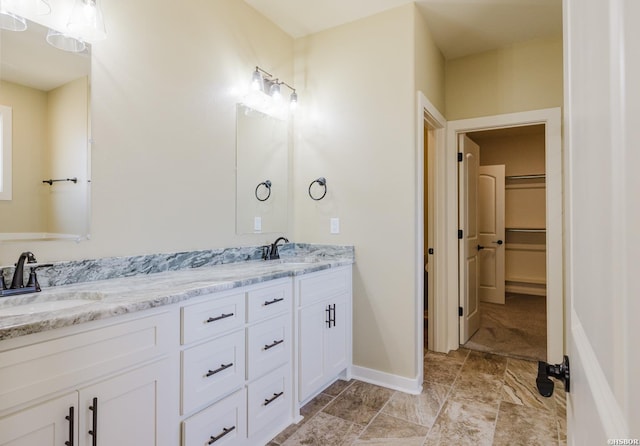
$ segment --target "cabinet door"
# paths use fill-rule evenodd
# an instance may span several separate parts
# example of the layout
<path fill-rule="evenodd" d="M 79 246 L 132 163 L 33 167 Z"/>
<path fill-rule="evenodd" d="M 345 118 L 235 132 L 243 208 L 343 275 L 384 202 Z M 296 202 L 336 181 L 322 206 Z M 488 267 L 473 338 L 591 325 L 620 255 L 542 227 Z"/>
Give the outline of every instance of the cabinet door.
<path fill-rule="evenodd" d="M 64 396 L 19 412 L 0 419 L 0 446 L 62 446 L 72 438 L 77 438 L 77 421 L 72 422 L 77 416 L 78 393 L 74 392 Z M 73 409 L 72 419 L 67 419 L 70 415 L 70 409 Z"/>
<path fill-rule="evenodd" d="M 164 372 L 168 367 L 167 361 L 160 361 L 111 378 L 80 390 L 80 446 L 157 446 L 169 440 L 156 430 L 167 424 L 162 417 L 162 397 L 165 385 Z"/>
<path fill-rule="evenodd" d="M 351 329 L 351 317 L 347 307 L 347 303 L 346 294 L 331 300 L 329 304 L 331 307 L 331 322 L 325 329 L 325 337 L 324 354 L 325 358 L 324 367 L 324 372 L 326 377 L 333 377 L 338 375 L 348 364 L 348 343 L 347 330 Z"/>
<path fill-rule="evenodd" d="M 325 328 L 327 325 L 328 316 L 326 311 L 328 304 L 324 301 L 299 309 L 299 401 L 302 402 L 323 384 L 325 375 L 324 372 L 324 344 Z"/>

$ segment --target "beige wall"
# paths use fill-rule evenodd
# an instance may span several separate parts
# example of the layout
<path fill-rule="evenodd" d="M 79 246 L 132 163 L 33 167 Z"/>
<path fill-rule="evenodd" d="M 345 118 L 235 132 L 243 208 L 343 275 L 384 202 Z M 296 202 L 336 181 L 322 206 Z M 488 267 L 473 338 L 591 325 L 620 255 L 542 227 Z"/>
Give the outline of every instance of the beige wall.
<path fill-rule="evenodd" d="M 425 80 L 417 81 L 414 73 L 424 71 L 426 76 L 439 67 L 428 67 L 418 70 L 414 65 L 418 34 L 415 29 L 417 11 L 412 4 L 300 39 L 296 43 L 296 84 L 301 90 L 301 104 L 306 104 L 296 118 L 295 189 L 295 239 L 322 243 L 355 244 L 357 262 L 354 271 L 354 361 L 356 365 L 408 377 L 415 377 L 415 257 L 415 183 L 416 85 L 426 85 Z M 324 200 L 315 203 L 307 195 L 308 183 L 321 176 L 327 177 L 328 193 Z M 330 217 L 340 217 L 341 232 L 338 236 L 329 234 Z M 425 79 L 438 79 L 437 73 Z"/>
<path fill-rule="evenodd" d="M 198 249 L 266 243 L 267 236 L 235 236 L 235 105 L 239 98 L 238 88 L 248 87 L 253 69 L 257 64 L 287 80 L 293 80 L 293 39 L 243 2 L 238 0 L 182 1 L 178 9 L 172 0 L 140 0 L 133 2 L 108 2 L 104 4 L 109 37 L 94 46 L 91 86 L 93 144 L 92 157 L 92 239 L 78 244 L 67 242 L 16 242 L 0 244 L 0 265 L 12 264 L 24 249 L 31 249 L 41 261 L 73 259 Z"/>
<path fill-rule="evenodd" d="M 87 233 L 88 209 L 87 156 L 88 132 L 88 77 L 82 77 L 48 92 L 48 119 L 50 162 L 46 170 L 46 177 L 57 179 L 77 177 L 78 183 L 60 182 L 47 187 L 50 199 L 48 205 L 48 233 L 84 235 Z"/>
<path fill-rule="evenodd" d="M 41 183 L 46 175 L 45 167 L 48 163 L 46 118 L 47 114 L 47 94 L 42 91 L 9 82 L 0 81 L 0 103 L 12 107 L 13 135 L 12 148 L 13 164 L 13 196 L 11 201 L 0 200 L 0 232 L 46 232 L 46 204 L 48 193 L 46 186 Z M 9 260 L 0 258 L 0 265 L 8 264 Z"/>
<path fill-rule="evenodd" d="M 414 15 L 415 24 L 414 33 L 415 31 L 414 40 L 415 44 L 414 53 L 415 73 L 416 91 L 422 91 L 434 106 L 444 115 L 446 106 L 445 99 L 445 61 L 444 57 L 439 49 L 436 45 L 424 19 L 421 13 L 417 9 Z"/>
<path fill-rule="evenodd" d="M 446 61 L 446 87 L 445 91 L 446 103 L 445 114 L 448 120 L 453 120 L 562 106 L 563 97 L 562 36 L 555 38 L 535 40 L 513 45 L 506 48 Z"/>

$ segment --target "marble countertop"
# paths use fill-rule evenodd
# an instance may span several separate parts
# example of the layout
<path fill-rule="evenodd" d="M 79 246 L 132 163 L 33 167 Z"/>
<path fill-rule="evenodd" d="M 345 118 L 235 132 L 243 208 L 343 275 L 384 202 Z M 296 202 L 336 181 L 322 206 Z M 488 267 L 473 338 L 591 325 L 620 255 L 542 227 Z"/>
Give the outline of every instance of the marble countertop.
<path fill-rule="evenodd" d="M 8 339 L 35 333 L 181 302 L 199 296 L 285 277 L 297 276 L 335 267 L 353 264 L 353 259 L 346 258 L 328 259 L 303 259 L 290 258 L 284 260 L 239 262 L 213 266 L 187 269 L 65 285 L 48 288 L 36 293 L 0 298 L 0 340 Z"/>

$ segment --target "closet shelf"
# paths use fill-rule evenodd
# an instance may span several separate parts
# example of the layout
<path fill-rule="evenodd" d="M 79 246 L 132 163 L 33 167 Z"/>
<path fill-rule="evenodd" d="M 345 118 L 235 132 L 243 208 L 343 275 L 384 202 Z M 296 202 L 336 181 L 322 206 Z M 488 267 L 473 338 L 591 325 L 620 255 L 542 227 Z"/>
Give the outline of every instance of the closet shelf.
<path fill-rule="evenodd" d="M 506 231 L 509 232 L 532 233 L 546 233 L 546 229 L 544 228 L 505 228 Z"/>
<path fill-rule="evenodd" d="M 530 179 L 545 179 L 547 175 L 543 174 L 530 174 L 528 175 L 517 175 L 505 176 L 506 181 L 507 180 L 511 180 Z"/>

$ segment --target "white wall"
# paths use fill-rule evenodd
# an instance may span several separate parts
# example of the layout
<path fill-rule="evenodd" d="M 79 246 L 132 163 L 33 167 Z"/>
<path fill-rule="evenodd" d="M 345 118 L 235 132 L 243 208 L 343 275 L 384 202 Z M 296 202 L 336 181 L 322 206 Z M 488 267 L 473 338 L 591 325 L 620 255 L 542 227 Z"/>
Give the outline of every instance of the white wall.
<path fill-rule="evenodd" d="M 572 390 L 568 395 L 570 444 L 605 444 L 607 439 L 624 438 L 640 438 L 640 414 L 639 355 L 636 341 L 639 310 L 638 262 L 640 214 L 638 210 L 640 156 L 637 145 L 640 135 L 638 128 L 640 93 L 637 83 L 640 73 L 640 32 L 637 27 L 640 5 L 634 0 L 565 0 L 565 41 L 565 105 L 566 165 L 565 172 L 567 224 L 567 293 L 571 323 L 568 327 L 568 349 L 572 362 Z"/>
<path fill-rule="evenodd" d="M 286 80 L 293 80 L 293 39 L 241 0 L 190 0 L 177 3 L 170 0 L 137 0 L 131 2 L 111 1 L 104 4 L 108 39 L 94 45 L 91 86 L 93 145 L 92 157 L 93 179 L 91 240 L 77 244 L 68 242 L 13 242 L 0 244 L 0 265 L 13 264 L 22 250 L 31 249 L 41 261 L 74 259 L 209 248 L 266 243 L 267 236 L 235 236 L 235 136 L 235 104 L 239 99 L 238 88 L 248 88 L 255 65 L 259 65 Z"/>

